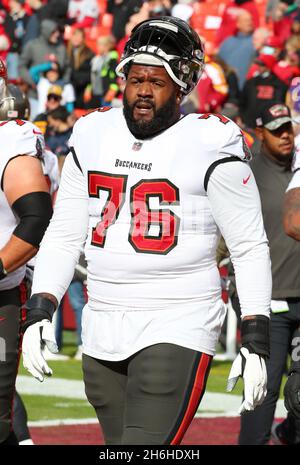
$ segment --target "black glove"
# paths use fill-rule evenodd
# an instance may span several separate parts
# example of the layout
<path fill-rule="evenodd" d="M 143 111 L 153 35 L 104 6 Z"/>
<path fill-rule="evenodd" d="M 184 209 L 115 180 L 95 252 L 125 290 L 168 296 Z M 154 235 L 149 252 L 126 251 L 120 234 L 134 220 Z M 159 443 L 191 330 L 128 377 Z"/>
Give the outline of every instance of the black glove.
<path fill-rule="evenodd" d="M 290 371 L 287 381 L 284 388 L 284 404 L 288 412 L 295 416 L 296 418 L 300 420 L 300 372 L 296 371 Z"/>

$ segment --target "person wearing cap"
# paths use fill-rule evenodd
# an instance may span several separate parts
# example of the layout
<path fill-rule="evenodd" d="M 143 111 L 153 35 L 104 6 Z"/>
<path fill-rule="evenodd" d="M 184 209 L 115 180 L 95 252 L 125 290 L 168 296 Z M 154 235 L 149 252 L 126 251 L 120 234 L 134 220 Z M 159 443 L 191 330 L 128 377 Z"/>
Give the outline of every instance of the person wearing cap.
<path fill-rule="evenodd" d="M 273 102 L 280 102 L 285 103 L 286 94 L 288 89 L 287 85 L 274 74 L 273 69 L 276 64 L 276 60 L 273 55 L 259 54 L 257 58 L 253 62 L 257 65 L 257 69 L 253 76 L 246 80 L 245 84 L 241 93 L 240 104 L 241 115 L 244 123 L 248 128 L 256 128 L 256 119 L 261 112 Z"/>
<path fill-rule="evenodd" d="M 271 343 L 270 357 L 266 362 L 268 378 L 267 395 L 264 401 L 255 411 L 241 417 L 241 428 L 239 436 L 239 445 L 258 445 L 267 444 L 270 438 L 272 428 L 272 437 L 278 444 L 280 436 L 280 443 L 293 444 L 300 442 L 300 422 L 289 414 L 281 425 L 272 427 L 276 405 L 279 395 L 281 383 L 292 341 L 298 329 L 300 321 L 300 275 L 299 271 L 300 255 L 300 243 L 286 235 L 282 222 L 282 209 L 285 192 L 292 178 L 291 164 L 294 152 L 294 136 L 290 108 L 280 103 L 274 103 L 263 111 L 257 119 L 257 125 L 256 132 L 261 141 L 261 151 L 250 164 L 255 177 L 261 198 L 264 223 L 270 247 L 273 283 L 272 292 L 270 336 Z"/>
<path fill-rule="evenodd" d="M 41 131 L 46 138 L 48 135 L 48 115 L 50 112 L 60 108 L 67 109 L 62 104 L 62 88 L 57 85 L 53 86 L 50 86 L 48 90 L 46 103 L 46 107 L 45 111 L 38 114 L 34 119 L 34 123 Z"/>
<path fill-rule="evenodd" d="M 60 66 L 56 61 L 51 61 L 31 67 L 30 72 L 37 85 L 38 105 L 38 113 L 45 111 L 47 103 L 47 95 L 56 95 L 60 98 L 61 104 L 66 106 L 67 110 L 71 113 L 74 109 L 75 95 L 74 85 L 62 79 L 62 74 Z"/>
<path fill-rule="evenodd" d="M 180 107 L 183 98 L 195 88 L 203 71 L 204 51 L 199 36 L 187 23 L 175 17 L 161 17 L 141 22 L 133 30 L 115 72 L 126 80 L 122 108 L 103 107 L 81 118 L 75 123 L 69 143 L 70 152 L 65 161 L 53 219 L 40 249 L 35 271 L 31 297 L 26 305 L 27 315 L 24 325 L 23 362 L 26 369 L 40 381 L 52 374 L 40 350 L 41 342 L 55 352 L 57 348 L 51 321 L 56 308 L 72 279 L 74 267 L 83 248 L 86 254 L 88 301 L 82 316 L 83 366 L 86 395 L 95 410 L 102 428 L 106 444 L 179 444 L 194 416 L 203 395 L 211 363 L 225 315 L 216 260 L 216 250 L 220 229 L 228 245 L 235 267 L 243 317 L 241 330 L 242 346 L 229 374 L 228 391 L 233 389 L 239 377 L 243 377 L 246 394 L 239 409 L 240 413 L 253 409 L 262 402 L 266 394 L 265 358 L 269 353 L 269 316 L 271 285 L 271 272 L 268 246 L 263 224 L 258 190 L 247 162 L 251 154 L 238 125 L 221 115 L 193 113 L 182 117 Z"/>
<path fill-rule="evenodd" d="M 270 32 L 269 29 L 263 27 L 255 30 L 253 36 L 253 42 L 257 53 L 257 57 L 262 55 L 266 56 L 267 55 L 275 57 L 275 62 L 280 60 L 279 56 L 282 50 L 283 46 L 281 42 L 278 38 L 274 36 L 270 36 Z M 259 64 L 254 60 L 249 69 L 247 75 L 247 79 L 249 79 L 260 73 L 259 72 Z M 273 69 L 275 63 L 273 61 L 271 64 Z"/>

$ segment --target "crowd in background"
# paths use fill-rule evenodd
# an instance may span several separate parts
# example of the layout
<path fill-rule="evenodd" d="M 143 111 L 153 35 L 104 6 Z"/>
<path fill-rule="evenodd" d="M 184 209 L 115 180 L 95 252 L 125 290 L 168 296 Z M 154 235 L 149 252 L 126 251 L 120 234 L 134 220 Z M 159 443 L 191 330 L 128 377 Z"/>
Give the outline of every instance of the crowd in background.
<path fill-rule="evenodd" d="M 197 31 L 205 43 L 206 67 L 198 86 L 182 105 L 183 112 L 221 112 L 236 121 L 245 130 L 249 145 L 255 144 L 254 128 L 259 114 L 267 104 L 273 101 L 288 103 L 296 122 L 300 115 L 300 9 L 298 0 L 219 0 L 220 23 L 213 36 L 207 37 L 205 26 L 199 28 L 199 5 L 210 1 L 184 0 L 1 0 L 0 5 L 0 57 L 7 63 L 9 80 L 19 85 L 29 98 L 31 109 L 31 118 L 42 129 L 48 145 L 60 157 L 66 154 L 69 133 L 76 119 L 90 109 L 105 105 L 120 106 L 122 95 L 122 81 L 116 76 L 115 69 L 131 30 L 142 20 L 163 15 L 174 15 L 189 22 Z"/>
<path fill-rule="evenodd" d="M 27 95 L 31 106 L 31 118 L 43 131 L 47 143 L 58 157 L 66 154 L 67 148 L 66 142 L 76 118 L 90 109 L 105 105 L 120 106 L 122 94 L 122 81 L 116 76 L 115 68 L 132 28 L 142 20 L 163 15 L 173 15 L 190 22 L 205 41 L 206 67 L 198 86 L 183 103 L 182 112 L 221 112 L 233 119 L 246 130 L 250 146 L 255 140 L 254 130 L 258 116 L 266 105 L 273 101 L 288 103 L 296 122 L 300 115 L 300 9 L 298 0 L 226 0 L 217 2 L 221 8 L 220 24 L 212 37 L 207 38 L 205 28 L 198 27 L 197 8 L 201 2 L 193 0 L 1 0 L 0 5 L 0 57 L 7 62 L 9 80 L 18 84 Z"/>

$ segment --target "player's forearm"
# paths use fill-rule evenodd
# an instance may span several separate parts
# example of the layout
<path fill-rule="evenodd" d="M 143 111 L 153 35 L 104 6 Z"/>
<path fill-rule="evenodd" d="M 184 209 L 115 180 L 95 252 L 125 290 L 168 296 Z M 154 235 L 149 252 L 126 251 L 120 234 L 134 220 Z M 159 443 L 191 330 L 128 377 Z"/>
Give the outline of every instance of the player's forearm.
<path fill-rule="evenodd" d="M 286 234 L 295 239 L 296 240 L 300 241 L 300 187 L 296 188 L 293 188 L 287 191 L 285 195 L 283 210 L 283 221 L 284 227 Z"/>
<path fill-rule="evenodd" d="M 80 253 L 80 249 L 75 246 L 74 248 L 68 250 L 63 243 L 59 243 L 51 240 L 51 234 L 47 232 L 37 255 L 34 272 L 32 286 L 32 295 L 35 294 L 45 293 L 53 295 L 58 303 L 59 303 L 71 283 L 74 273 L 75 267 L 78 261 Z"/>
<path fill-rule="evenodd" d="M 258 315 L 269 316 L 272 284 L 270 255 L 267 238 L 264 230 L 259 193 L 252 173 L 247 163 L 233 162 L 218 166 L 211 175 L 208 185 L 208 193 L 213 215 L 221 231 L 230 252 L 231 258 L 235 271 L 237 289 L 241 306 L 242 316 Z"/>
<path fill-rule="evenodd" d="M 269 316 L 272 287 L 272 281 L 270 259 L 268 246 L 266 242 L 265 244 L 259 244 L 252 248 L 245 251 L 243 255 L 233 258 L 232 259 L 235 272 L 237 291 L 241 307 L 242 318 L 245 319 L 253 315 L 258 315 Z"/>
<path fill-rule="evenodd" d="M 0 257 L 4 266 L 5 270 L 9 273 L 17 269 L 29 261 L 32 257 L 36 255 L 38 248 L 32 245 L 13 235 L 4 247 L 0 251 Z"/>
<path fill-rule="evenodd" d="M 32 286 L 32 294 L 47 293 L 52 294 L 59 303 L 65 293 L 74 275 L 74 270 L 84 246 L 87 237 L 89 216 L 88 211 L 88 200 L 86 194 L 86 188 L 82 174 L 74 162 L 73 157 L 67 156 L 64 167 L 53 215 L 49 226 L 42 241 L 36 260 Z"/>

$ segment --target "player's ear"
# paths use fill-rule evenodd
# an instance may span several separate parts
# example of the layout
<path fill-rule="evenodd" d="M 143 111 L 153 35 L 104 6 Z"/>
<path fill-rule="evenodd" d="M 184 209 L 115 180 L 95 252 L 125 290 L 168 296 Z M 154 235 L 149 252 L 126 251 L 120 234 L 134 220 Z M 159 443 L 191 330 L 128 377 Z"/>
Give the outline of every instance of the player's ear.
<path fill-rule="evenodd" d="M 183 93 L 178 89 L 177 88 L 176 97 L 176 104 L 179 105 L 181 104 L 183 97 Z"/>

